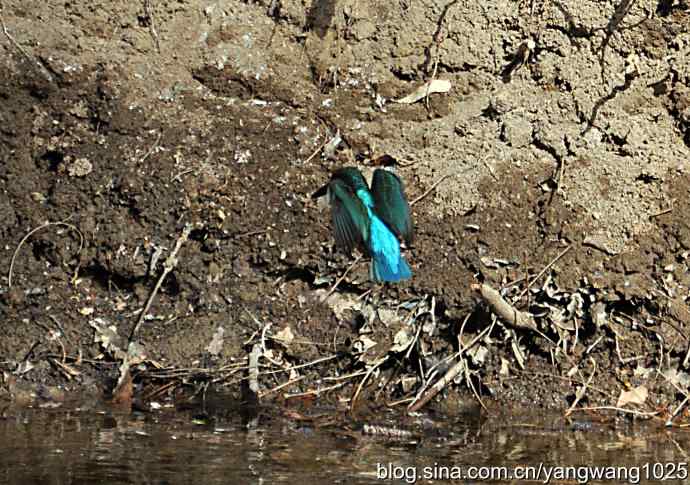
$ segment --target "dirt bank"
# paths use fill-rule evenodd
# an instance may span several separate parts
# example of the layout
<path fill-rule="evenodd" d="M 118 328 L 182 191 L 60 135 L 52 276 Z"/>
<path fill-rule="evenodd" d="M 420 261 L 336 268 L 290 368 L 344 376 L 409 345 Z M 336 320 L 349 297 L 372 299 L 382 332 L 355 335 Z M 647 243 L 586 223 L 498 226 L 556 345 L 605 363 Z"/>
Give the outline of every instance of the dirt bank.
<path fill-rule="evenodd" d="M 76 389 L 117 376 L 117 357 L 148 299 L 185 224 L 193 225 L 173 271 L 161 283 L 136 338 L 146 352 L 134 383 L 213 381 L 236 388 L 254 343 L 260 346 L 264 390 L 295 381 L 270 396 L 334 388 L 321 397 L 351 397 L 366 376 L 359 400 L 383 396 L 388 402 L 415 395 L 434 369 L 444 371 L 460 359 L 466 367 L 442 392 L 448 408 L 475 392 L 487 402 L 569 407 L 583 383 L 590 382 L 578 405 L 616 404 L 621 391 L 645 388 L 644 410 L 674 405 L 678 386 L 687 387 L 688 309 L 690 110 L 690 12 L 684 2 L 496 2 L 482 7 L 442 1 L 369 3 L 352 0 L 217 2 L 203 0 L 75 3 L 4 0 L 0 85 L 0 353 L 7 390 L 23 382 Z M 334 249 L 329 217 L 310 197 L 336 167 L 351 163 L 367 169 L 367 160 L 386 152 L 398 158 L 411 201 L 444 178 L 434 190 L 413 205 L 417 237 L 406 253 L 415 275 L 407 284 L 381 288 L 367 282 L 367 263 L 356 264 L 325 303 L 322 299 L 353 261 Z M 536 315 L 537 332 L 496 322 L 491 331 L 492 314 L 470 286 L 480 281 L 501 290 L 513 306 Z M 452 89 L 412 104 L 394 103 L 431 79 L 449 80 Z M 511 72 L 507 69 L 520 51 L 526 54 Z M 453 362 L 442 362 L 462 348 L 464 353 Z"/>

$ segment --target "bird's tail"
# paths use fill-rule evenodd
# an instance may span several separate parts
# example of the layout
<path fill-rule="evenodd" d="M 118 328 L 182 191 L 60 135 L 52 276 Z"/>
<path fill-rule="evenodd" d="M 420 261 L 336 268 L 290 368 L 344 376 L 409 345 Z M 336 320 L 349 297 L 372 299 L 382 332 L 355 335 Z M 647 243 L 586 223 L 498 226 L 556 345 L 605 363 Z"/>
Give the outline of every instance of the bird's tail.
<path fill-rule="evenodd" d="M 408 279 L 412 276 L 411 268 L 402 255 L 398 253 L 397 261 L 386 257 L 383 255 L 375 255 L 373 258 L 371 268 L 370 268 L 372 280 L 379 282 L 395 282 Z"/>

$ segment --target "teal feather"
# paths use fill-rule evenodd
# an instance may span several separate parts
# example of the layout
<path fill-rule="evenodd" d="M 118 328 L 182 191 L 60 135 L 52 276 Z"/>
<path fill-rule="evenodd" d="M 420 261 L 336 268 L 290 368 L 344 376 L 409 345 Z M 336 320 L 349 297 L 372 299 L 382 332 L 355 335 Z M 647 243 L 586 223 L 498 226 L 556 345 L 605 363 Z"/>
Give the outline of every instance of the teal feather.
<path fill-rule="evenodd" d="M 413 241 L 413 230 L 410 212 L 410 207 L 404 192 L 404 187 L 402 182 L 398 175 L 391 171 L 383 169 L 378 169 L 374 172 L 371 190 L 374 200 L 376 212 L 395 234 L 409 244 Z"/>
<path fill-rule="evenodd" d="M 393 282 L 410 278 L 412 274 L 409 266 L 401 254 L 397 236 L 411 239 L 412 227 L 409 215 L 409 206 L 405 198 L 401 180 L 391 172 L 392 178 L 386 174 L 375 175 L 371 193 L 360 171 L 353 167 L 345 167 L 334 172 L 328 184 L 317 191 L 312 197 L 317 197 L 328 194 L 331 210 L 334 235 L 338 246 L 349 253 L 356 247 L 372 257 L 371 278 L 375 281 L 388 281 Z"/>
<path fill-rule="evenodd" d="M 354 194 L 350 185 L 340 179 L 333 179 L 329 185 L 328 191 L 336 242 L 342 249 L 349 253 L 356 247 L 362 247 L 369 239 L 369 217 L 367 209 L 359 198 Z"/>

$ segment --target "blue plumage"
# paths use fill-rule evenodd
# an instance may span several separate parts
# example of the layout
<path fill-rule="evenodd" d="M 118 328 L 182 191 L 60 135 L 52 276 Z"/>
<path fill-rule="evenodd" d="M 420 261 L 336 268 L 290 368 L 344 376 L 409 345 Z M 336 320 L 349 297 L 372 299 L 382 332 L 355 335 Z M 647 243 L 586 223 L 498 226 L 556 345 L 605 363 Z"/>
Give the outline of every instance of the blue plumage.
<path fill-rule="evenodd" d="M 404 194 L 402 183 L 397 175 L 382 169 L 376 169 L 371 192 L 358 169 L 351 167 L 345 167 L 334 172 L 329 183 L 314 194 L 314 197 L 328 194 L 332 215 L 335 238 L 338 245 L 349 253 L 356 245 L 372 258 L 370 273 L 371 279 L 378 282 L 395 282 L 408 279 L 412 276 L 412 270 L 400 252 L 399 236 L 410 242 L 412 234 L 412 225 L 409 212 L 409 206 Z"/>
<path fill-rule="evenodd" d="M 371 213 L 370 232 L 370 240 L 369 251 L 372 257 L 371 273 L 371 278 L 375 281 L 381 281 L 396 282 L 402 280 L 409 279 L 412 275 L 410 267 L 401 254 L 398 240 L 391 231 L 376 214 Z"/>

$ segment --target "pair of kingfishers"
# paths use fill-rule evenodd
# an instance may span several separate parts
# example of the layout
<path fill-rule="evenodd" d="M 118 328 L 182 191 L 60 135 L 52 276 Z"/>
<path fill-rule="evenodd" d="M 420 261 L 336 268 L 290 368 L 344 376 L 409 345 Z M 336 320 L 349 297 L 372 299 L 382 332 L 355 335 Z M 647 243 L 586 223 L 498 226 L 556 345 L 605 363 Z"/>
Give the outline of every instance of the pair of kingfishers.
<path fill-rule="evenodd" d="M 409 204 L 405 195 L 402 180 L 391 170 L 397 161 L 387 154 L 375 160 L 375 164 L 384 166 L 374 171 L 370 189 L 360 171 L 353 167 L 340 168 L 333 173 L 329 182 L 312 195 L 313 199 L 326 195 L 330 204 L 333 229 L 336 242 L 339 247 L 349 253 L 356 247 L 372 258 L 370 273 L 371 279 L 377 282 L 395 282 L 412 277 L 411 269 L 401 253 L 399 240 L 403 240 L 409 245 L 414 237 Z"/>

